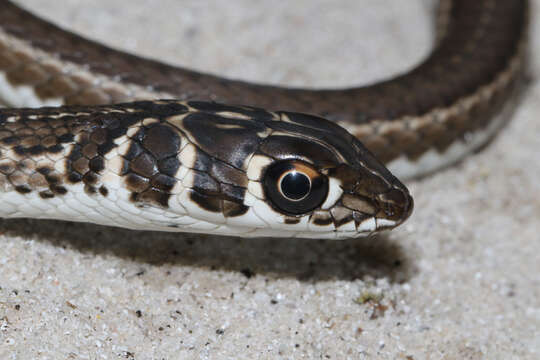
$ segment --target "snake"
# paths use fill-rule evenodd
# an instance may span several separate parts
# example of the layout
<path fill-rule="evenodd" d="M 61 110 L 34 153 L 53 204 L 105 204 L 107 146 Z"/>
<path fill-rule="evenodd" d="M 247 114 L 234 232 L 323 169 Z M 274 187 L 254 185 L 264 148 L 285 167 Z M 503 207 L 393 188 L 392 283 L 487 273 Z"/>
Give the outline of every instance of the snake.
<path fill-rule="evenodd" d="M 529 3 L 525 0 L 441 0 L 434 17 L 436 30 L 432 52 L 410 71 L 371 85 L 338 89 L 310 89 L 259 84 L 203 73 L 122 52 L 84 38 L 48 22 L 9 1 L 3 0 L 0 15 L 0 98 L 7 107 L 0 110 L 0 216 L 6 218 L 42 218 L 94 223 L 131 229 L 200 233 L 249 237 L 274 237 L 340 239 L 367 236 L 391 229 L 403 223 L 413 212 L 413 197 L 401 180 L 426 175 L 456 162 L 489 141 L 506 122 L 526 74 Z"/>

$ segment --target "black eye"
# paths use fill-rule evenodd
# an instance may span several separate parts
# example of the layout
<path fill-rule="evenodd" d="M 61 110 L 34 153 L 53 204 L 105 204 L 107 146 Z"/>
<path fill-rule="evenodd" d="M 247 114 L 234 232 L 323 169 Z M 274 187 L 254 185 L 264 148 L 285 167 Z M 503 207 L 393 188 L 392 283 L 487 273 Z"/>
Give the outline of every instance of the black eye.
<path fill-rule="evenodd" d="M 265 192 L 268 199 L 275 208 L 287 214 L 298 215 L 309 212 L 318 207 L 323 203 L 326 198 L 328 191 L 328 182 L 326 177 L 320 173 L 310 165 L 301 161 L 281 161 L 273 164 L 266 170 L 264 181 Z"/>

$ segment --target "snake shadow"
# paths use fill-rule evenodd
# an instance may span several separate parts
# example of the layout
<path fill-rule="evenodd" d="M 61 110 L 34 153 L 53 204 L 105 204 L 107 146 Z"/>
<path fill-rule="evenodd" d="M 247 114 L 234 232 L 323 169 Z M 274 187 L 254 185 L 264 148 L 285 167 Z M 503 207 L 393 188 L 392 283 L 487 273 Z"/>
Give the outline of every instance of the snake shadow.
<path fill-rule="evenodd" d="M 234 272 L 238 272 L 249 278 L 257 274 L 274 278 L 293 277 L 301 281 L 314 282 L 329 280 L 346 280 L 387 278 L 393 283 L 407 282 L 416 272 L 416 267 L 410 257 L 399 243 L 382 234 L 371 238 L 345 240 L 347 241 L 278 238 L 250 239 L 181 233 L 170 233 L 143 231 L 136 231 L 90 224 L 48 220 L 22 219 L 1 219 L 0 224 L 0 231 L 6 235 L 28 238 L 94 255 L 114 255 L 128 260 L 158 266 L 165 265 L 177 265 Z"/>

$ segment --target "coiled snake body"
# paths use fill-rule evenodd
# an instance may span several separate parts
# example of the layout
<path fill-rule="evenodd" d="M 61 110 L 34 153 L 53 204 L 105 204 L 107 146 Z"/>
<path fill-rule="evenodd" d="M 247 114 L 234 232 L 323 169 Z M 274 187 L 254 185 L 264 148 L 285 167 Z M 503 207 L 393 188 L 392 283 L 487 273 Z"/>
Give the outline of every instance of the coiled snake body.
<path fill-rule="evenodd" d="M 400 176 L 411 177 L 448 165 L 484 143 L 500 126 L 505 117 L 499 116 L 520 83 L 524 70 L 526 48 L 527 0 L 442 1 L 439 6 L 437 42 L 431 55 L 412 71 L 393 79 L 365 87 L 336 90 L 312 90 L 275 87 L 225 79 L 178 68 L 116 51 L 64 31 L 3 0 L 0 15 L 0 98 L 13 109 L 0 109 L 0 216 L 50 218 L 98 223 L 137 229 L 199 232 L 245 236 L 274 236 L 340 238 L 363 236 L 399 225 L 411 214 L 413 201 L 407 189 L 385 166 Z"/>

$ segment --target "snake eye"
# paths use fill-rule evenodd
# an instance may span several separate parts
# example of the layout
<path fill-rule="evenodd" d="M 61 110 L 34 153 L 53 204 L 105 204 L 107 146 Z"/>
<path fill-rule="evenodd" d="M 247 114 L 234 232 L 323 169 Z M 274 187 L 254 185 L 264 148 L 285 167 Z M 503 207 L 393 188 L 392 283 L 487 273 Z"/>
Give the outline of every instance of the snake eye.
<path fill-rule="evenodd" d="M 274 207 L 283 212 L 294 215 L 299 215 L 309 212 L 322 204 L 326 198 L 328 191 L 328 182 L 326 177 L 320 173 L 310 165 L 301 161 L 281 161 L 271 165 L 266 171 L 264 179 L 264 186 L 266 195 Z"/>

